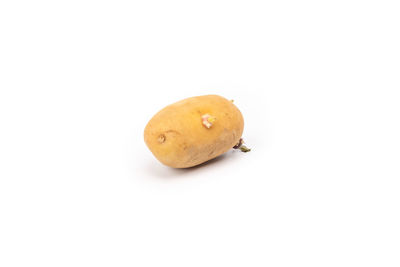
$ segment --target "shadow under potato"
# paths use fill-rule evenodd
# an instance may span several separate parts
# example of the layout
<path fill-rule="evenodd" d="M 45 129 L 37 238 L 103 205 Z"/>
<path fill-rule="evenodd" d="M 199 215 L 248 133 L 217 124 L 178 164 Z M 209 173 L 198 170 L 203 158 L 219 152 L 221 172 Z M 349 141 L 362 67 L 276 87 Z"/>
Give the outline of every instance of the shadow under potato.
<path fill-rule="evenodd" d="M 182 177 L 191 173 L 193 173 L 197 171 L 203 170 L 210 167 L 216 166 L 220 164 L 225 162 L 229 162 L 230 160 L 234 160 L 235 154 L 237 155 L 241 153 L 236 153 L 239 151 L 229 151 L 215 158 L 195 166 L 187 168 L 177 169 L 171 168 L 156 162 L 157 166 L 152 165 L 151 170 L 152 173 L 159 177 L 165 178 Z"/>

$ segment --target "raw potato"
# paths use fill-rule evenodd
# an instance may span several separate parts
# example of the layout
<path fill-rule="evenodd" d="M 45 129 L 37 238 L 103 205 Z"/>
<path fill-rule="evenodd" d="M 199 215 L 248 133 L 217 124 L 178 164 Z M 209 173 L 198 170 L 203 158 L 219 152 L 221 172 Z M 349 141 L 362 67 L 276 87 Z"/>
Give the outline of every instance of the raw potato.
<path fill-rule="evenodd" d="M 204 95 L 185 99 L 168 106 L 157 113 L 148 123 L 144 131 L 144 140 L 150 150 L 159 161 L 168 166 L 175 168 L 186 168 L 195 166 L 214 158 L 226 152 L 238 144 L 243 132 L 244 125 L 243 116 L 237 107 L 230 101 L 220 96 L 214 95 Z"/>

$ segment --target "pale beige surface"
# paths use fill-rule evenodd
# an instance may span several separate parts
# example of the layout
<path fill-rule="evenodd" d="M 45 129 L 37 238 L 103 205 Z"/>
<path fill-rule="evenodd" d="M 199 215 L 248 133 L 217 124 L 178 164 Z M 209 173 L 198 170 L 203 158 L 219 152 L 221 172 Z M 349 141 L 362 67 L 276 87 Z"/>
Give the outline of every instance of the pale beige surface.
<path fill-rule="evenodd" d="M 144 134 L 144 140 L 150 150 L 159 161 L 168 166 L 175 168 L 185 168 L 195 166 L 218 156 L 226 152 L 237 144 L 242 135 L 244 126 L 243 116 L 237 107 L 230 101 L 218 95 L 208 95 L 204 96 L 192 97 L 180 101 L 166 107 L 160 111 L 150 120 L 145 129 Z M 216 119 L 210 128 L 205 127 L 202 122 L 202 116 L 207 113 Z"/>

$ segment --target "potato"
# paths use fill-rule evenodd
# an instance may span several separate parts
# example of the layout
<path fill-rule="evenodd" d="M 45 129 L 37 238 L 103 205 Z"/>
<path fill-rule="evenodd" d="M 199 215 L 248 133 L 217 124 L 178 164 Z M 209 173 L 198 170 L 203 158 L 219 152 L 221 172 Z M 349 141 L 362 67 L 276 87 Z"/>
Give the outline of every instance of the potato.
<path fill-rule="evenodd" d="M 243 132 L 244 124 L 243 117 L 240 111 L 232 102 L 218 95 L 205 95 L 185 99 L 170 105 L 158 112 L 148 123 L 144 131 L 144 140 L 149 149 L 160 162 L 168 166 L 175 168 L 186 168 L 195 166 L 214 158 L 226 152 L 239 143 Z"/>

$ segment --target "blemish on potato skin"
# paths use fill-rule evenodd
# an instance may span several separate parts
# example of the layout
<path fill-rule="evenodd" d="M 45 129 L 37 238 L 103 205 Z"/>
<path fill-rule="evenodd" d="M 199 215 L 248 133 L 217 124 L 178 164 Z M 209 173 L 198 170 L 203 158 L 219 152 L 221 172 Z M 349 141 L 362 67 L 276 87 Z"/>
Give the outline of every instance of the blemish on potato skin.
<path fill-rule="evenodd" d="M 181 133 L 175 130 L 171 130 L 173 129 L 169 130 L 168 130 L 164 132 L 165 134 L 169 133 L 173 133 L 178 135 Z"/>
<path fill-rule="evenodd" d="M 158 137 L 157 141 L 161 144 L 165 142 L 166 140 L 166 136 L 164 134 L 160 134 Z"/>
<path fill-rule="evenodd" d="M 157 139 L 158 143 L 162 144 L 163 143 L 166 141 L 168 133 L 169 134 L 181 135 L 180 134 L 180 132 L 171 129 L 171 130 L 164 131 L 163 133 L 159 135 Z"/>
<path fill-rule="evenodd" d="M 210 157 L 214 154 L 215 150 L 214 149 L 210 151 L 208 155 Z"/>

